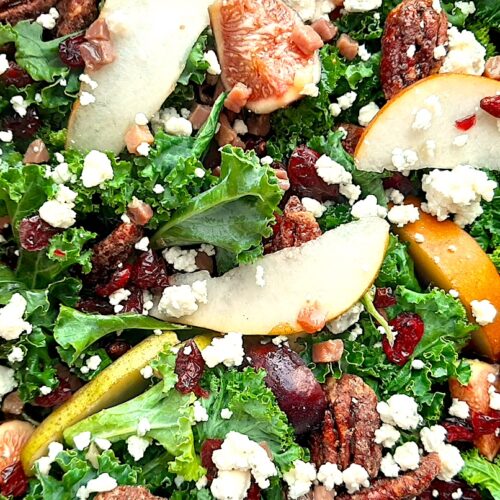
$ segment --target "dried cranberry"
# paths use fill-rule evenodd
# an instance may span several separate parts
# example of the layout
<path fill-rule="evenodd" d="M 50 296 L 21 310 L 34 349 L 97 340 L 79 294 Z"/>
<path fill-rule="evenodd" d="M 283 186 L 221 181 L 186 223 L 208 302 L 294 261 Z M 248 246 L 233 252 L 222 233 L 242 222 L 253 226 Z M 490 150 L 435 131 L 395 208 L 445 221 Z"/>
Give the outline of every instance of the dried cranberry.
<path fill-rule="evenodd" d="M 33 81 L 29 74 L 14 61 L 9 62 L 9 67 L 0 77 L 1 82 L 8 86 L 12 85 L 18 88 L 22 88 L 34 82 Z"/>
<path fill-rule="evenodd" d="M 29 139 L 37 133 L 41 125 L 41 121 L 35 109 L 29 108 L 26 115 L 22 117 L 16 113 L 8 116 L 3 120 L 2 127 L 3 129 L 10 130 L 17 139 Z"/>
<path fill-rule="evenodd" d="M 496 95 L 494 96 L 482 98 L 480 102 L 480 107 L 489 114 L 496 118 L 500 118 L 500 95 Z"/>
<path fill-rule="evenodd" d="M 247 492 L 247 495 L 246 500 L 259 500 L 262 498 L 261 495 L 261 490 L 259 486 L 253 481 L 250 487 Z"/>
<path fill-rule="evenodd" d="M 131 349 L 131 345 L 126 342 L 121 340 L 117 340 L 107 345 L 105 349 L 107 353 L 112 360 L 116 360 L 123 355 L 129 350 Z"/>
<path fill-rule="evenodd" d="M 482 497 L 479 491 L 469 486 L 464 482 L 459 480 L 443 481 L 435 478 L 426 490 L 419 496 L 419 500 L 435 500 L 435 498 L 431 492 L 436 491 L 439 493 L 438 500 L 451 500 L 458 497 L 451 496 L 460 489 L 462 492 L 461 500 L 481 500 Z"/>
<path fill-rule="evenodd" d="M 376 308 L 382 309 L 393 306 L 397 303 L 396 297 L 394 295 L 392 288 L 388 287 L 381 287 L 376 289 L 374 300 L 374 304 Z"/>
<path fill-rule="evenodd" d="M 424 334 L 424 323 L 420 316 L 414 313 L 406 312 L 401 314 L 388 323 L 397 333 L 393 346 L 391 347 L 386 336 L 382 339 L 383 348 L 389 360 L 397 365 L 402 366 L 407 362 Z"/>
<path fill-rule="evenodd" d="M 22 220 L 19 226 L 19 239 L 22 248 L 28 251 L 38 251 L 46 248 L 49 244 L 52 237 L 61 232 L 61 230 L 51 226 L 37 215 Z"/>
<path fill-rule="evenodd" d="M 457 441 L 464 442 L 472 442 L 474 438 L 474 433 L 472 428 L 467 421 L 456 418 L 447 418 L 441 425 L 446 429 L 447 433 L 446 439 L 450 444 Z"/>
<path fill-rule="evenodd" d="M 85 37 L 82 35 L 70 38 L 63 41 L 59 46 L 59 55 L 62 62 L 67 66 L 71 68 L 83 68 L 85 64 L 80 51 L 80 45 L 85 42 Z"/>
<path fill-rule="evenodd" d="M 177 355 L 175 367 L 175 372 L 178 376 L 178 380 L 175 386 L 177 390 L 183 394 L 187 394 L 192 391 L 197 397 L 207 397 L 208 393 L 201 388 L 199 384 L 205 369 L 205 362 L 195 341 L 192 339 L 186 342 L 185 347 L 180 350 Z"/>
<path fill-rule="evenodd" d="M 58 387 L 54 388 L 50 394 L 42 396 L 39 396 L 34 400 L 33 405 L 45 408 L 50 408 L 61 404 L 70 398 L 72 394 L 71 388 L 68 380 L 62 379 L 60 377 Z"/>
<path fill-rule="evenodd" d="M 474 437 L 477 438 L 483 435 L 495 433 L 500 427 L 500 411 L 490 410 L 490 414 L 486 414 L 478 412 L 472 412 L 472 425 L 474 432 Z"/>
<path fill-rule="evenodd" d="M 134 269 L 133 281 L 135 285 L 142 289 L 159 288 L 165 288 L 168 284 L 168 277 L 165 262 L 157 256 L 153 250 L 150 249 L 146 252 L 141 252 L 135 264 Z"/>
<path fill-rule="evenodd" d="M 102 297 L 106 297 L 110 295 L 121 288 L 124 288 L 128 283 L 131 277 L 132 273 L 132 265 L 127 264 L 113 273 L 108 283 L 104 285 L 98 285 L 95 290 L 97 295 Z"/>
<path fill-rule="evenodd" d="M 460 130 L 465 132 L 472 128 L 477 122 L 477 118 L 476 114 L 471 114 L 471 115 L 455 121 L 455 127 Z"/>
<path fill-rule="evenodd" d="M 288 163 L 288 174 L 292 191 L 297 195 L 311 197 L 321 201 L 329 200 L 338 198 L 339 194 L 339 189 L 338 185 L 328 185 L 318 174 L 315 165 L 321 155 L 317 152 L 303 145 L 298 147 L 292 154 Z"/>
<path fill-rule="evenodd" d="M 60 258 L 64 258 L 66 256 L 66 252 L 63 251 L 59 249 L 55 249 L 53 253 L 55 254 L 53 255 Z"/>
<path fill-rule="evenodd" d="M 0 491 L 2 495 L 9 497 L 11 496 L 16 497 L 21 497 L 25 495 L 28 489 L 28 480 L 24 472 L 22 465 L 20 461 L 16 461 L 2 470 L 0 473 Z"/>
<path fill-rule="evenodd" d="M 258 157 L 262 157 L 266 156 L 267 152 L 267 141 L 262 138 L 249 138 L 245 143 L 245 151 L 252 150 L 255 152 Z"/>
<path fill-rule="evenodd" d="M 127 300 L 124 304 L 124 309 L 120 312 L 125 313 L 134 313 L 141 314 L 143 310 L 144 300 L 143 293 L 142 289 L 134 288 L 130 290 L 131 294 Z"/>
<path fill-rule="evenodd" d="M 207 478 L 209 482 L 213 480 L 216 477 L 218 470 L 213 461 L 212 455 L 214 451 L 220 449 L 224 440 L 218 439 L 207 439 L 202 444 L 200 453 L 202 466 L 207 470 Z"/>
<path fill-rule="evenodd" d="M 97 297 L 95 298 L 84 298 L 80 300 L 76 306 L 76 309 L 86 313 L 93 314 L 97 314 L 106 315 L 113 314 L 113 308 L 109 302 Z"/>
<path fill-rule="evenodd" d="M 392 176 L 383 180 L 383 185 L 385 189 L 395 189 L 399 190 L 402 194 L 407 195 L 414 191 L 413 186 L 409 178 L 405 176 L 401 173 L 398 172 L 391 175 Z"/>

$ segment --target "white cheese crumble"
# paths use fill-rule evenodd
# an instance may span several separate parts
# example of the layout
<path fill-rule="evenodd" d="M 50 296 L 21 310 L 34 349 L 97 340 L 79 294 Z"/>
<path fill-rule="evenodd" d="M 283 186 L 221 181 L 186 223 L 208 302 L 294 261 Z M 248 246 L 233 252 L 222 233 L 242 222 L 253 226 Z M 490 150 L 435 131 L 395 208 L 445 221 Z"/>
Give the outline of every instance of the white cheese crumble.
<path fill-rule="evenodd" d="M 46 222 L 52 226 L 58 228 L 66 229 L 72 226 L 76 221 L 76 212 L 73 210 L 74 204 L 62 203 L 56 200 L 48 200 L 40 207 L 39 212 L 40 217 Z"/>
<path fill-rule="evenodd" d="M 416 111 L 415 115 L 414 120 L 411 127 L 414 130 L 427 130 L 431 127 L 432 123 L 432 117 L 433 117 L 432 113 L 429 109 L 425 108 L 421 108 Z"/>
<path fill-rule="evenodd" d="M 138 250 L 143 251 L 145 252 L 149 250 L 149 244 L 150 242 L 148 237 L 142 237 L 134 246 L 134 248 Z"/>
<path fill-rule="evenodd" d="M 352 106 L 355 101 L 357 97 L 357 93 L 353 91 L 350 91 L 337 98 L 337 102 L 341 109 L 344 110 L 348 109 Z"/>
<path fill-rule="evenodd" d="M 239 135 L 244 135 L 248 133 L 248 128 L 244 121 L 240 119 L 236 119 L 233 124 L 233 130 Z"/>
<path fill-rule="evenodd" d="M 395 148 L 391 154 L 391 161 L 393 166 L 400 172 L 404 172 L 410 169 L 418 162 L 418 156 L 415 150 L 409 149 L 404 150 L 400 148 Z"/>
<path fill-rule="evenodd" d="M 98 86 L 97 82 L 96 82 L 93 80 L 91 78 L 88 74 L 83 73 L 79 76 L 79 80 L 83 83 L 87 84 L 92 90 L 95 90 Z"/>
<path fill-rule="evenodd" d="M 371 102 L 366 105 L 360 108 L 358 116 L 358 121 L 361 126 L 366 127 L 374 118 L 380 110 L 379 106 L 375 102 Z"/>
<path fill-rule="evenodd" d="M 485 62 L 486 50 L 484 46 L 478 42 L 474 35 L 471 31 L 465 30 L 460 31 L 454 26 L 448 29 L 448 52 L 440 69 L 440 73 L 459 73 L 477 75 L 482 75 L 485 68 Z"/>
<path fill-rule="evenodd" d="M 320 218 L 326 210 L 326 208 L 323 204 L 312 198 L 305 197 L 300 201 L 304 207 L 308 212 L 312 213 L 315 218 Z"/>
<path fill-rule="evenodd" d="M 108 439 L 102 438 L 96 438 L 95 437 L 94 442 L 101 450 L 105 451 L 111 448 L 112 444 Z"/>
<path fill-rule="evenodd" d="M 311 487 L 317 476 L 314 464 L 305 462 L 301 460 L 294 460 L 292 468 L 283 474 L 283 478 L 288 485 L 289 488 L 288 495 L 291 499 L 296 499 L 306 494 L 310 491 Z"/>
<path fill-rule="evenodd" d="M 452 404 L 449 409 L 449 414 L 456 417 L 463 419 L 467 419 L 470 415 L 470 411 L 468 403 L 464 401 L 462 401 L 457 398 L 452 398 Z"/>
<path fill-rule="evenodd" d="M 49 387 L 45 385 L 43 385 L 39 388 L 40 394 L 44 396 L 49 394 L 52 392 L 52 388 Z"/>
<path fill-rule="evenodd" d="M 90 445 L 91 435 L 90 431 L 85 431 L 73 437 L 73 441 L 74 445 L 77 449 L 81 451 L 85 449 Z"/>
<path fill-rule="evenodd" d="M 420 233 L 415 233 L 414 240 L 415 238 L 415 242 L 419 243 L 423 243 L 425 240 L 425 236 Z"/>
<path fill-rule="evenodd" d="M 325 464 L 321 465 L 318 471 L 317 476 L 317 480 L 322 483 L 327 491 L 333 491 L 335 486 L 340 486 L 343 482 L 343 478 L 342 473 L 339 469 L 337 465 L 330 462 L 326 462 Z"/>
<path fill-rule="evenodd" d="M 494 386 L 490 386 L 489 395 L 489 405 L 491 409 L 500 411 L 500 393 L 495 391 L 495 390 Z"/>
<path fill-rule="evenodd" d="M 452 144 L 458 147 L 462 147 L 467 143 L 468 139 L 468 134 L 460 134 L 453 139 Z"/>
<path fill-rule="evenodd" d="M 385 189 L 385 193 L 389 200 L 393 203 L 398 205 L 403 203 L 404 199 L 404 195 L 398 190 L 393 188 Z"/>
<path fill-rule="evenodd" d="M 209 416 L 206 410 L 197 399 L 194 403 L 194 418 L 196 422 L 203 422 L 208 421 Z"/>
<path fill-rule="evenodd" d="M 454 4 L 456 8 L 458 8 L 465 15 L 471 15 L 475 13 L 476 11 L 476 7 L 473 1 L 456 1 Z"/>
<path fill-rule="evenodd" d="M 24 99 L 21 95 L 16 95 L 11 98 L 10 101 L 15 112 L 21 116 L 22 117 L 26 116 L 27 112 L 27 109 L 28 105 Z"/>
<path fill-rule="evenodd" d="M 381 459 L 380 469 L 384 476 L 389 477 L 397 477 L 399 473 L 400 468 L 390 453 L 388 453 Z"/>
<path fill-rule="evenodd" d="M 11 130 L 6 130 L 8 131 L 0 131 L 0 141 L 7 143 L 8 143 L 12 142 L 13 138 L 13 134 Z"/>
<path fill-rule="evenodd" d="M 274 161 L 274 159 L 270 156 L 268 155 L 261 158 L 260 163 L 263 165 L 271 165 Z"/>
<path fill-rule="evenodd" d="M 300 93 L 302 95 L 313 97 L 318 97 L 319 93 L 319 88 L 316 84 L 312 83 L 306 83 Z"/>
<path fill-rule="evenodd" d="M 442 8 L 441 5 L 440 0 L 433 0 L 432 3 L 432 7 L 438 14 L 442 12 Z"/>
<path fill-rule="evenodd" d="M 343 481 L 349 494 L 352 494 L 360 490 L 361 487 L 369 487 L 369 477 L 368 473 L 365 468 L 359 465 L 354 463 L 352 464 L 342 472 Z"/>
<path fill-rule="evenodd" d="M 7 59 L 7 58 L 6 54 L 0 54 L 0 75 L 1 75 L 6 72 L 9 68 L 9 62 Z"/>
<path fill-rule="evenodd" d="M 450 293 L 448 294 L 454 298 L 458 298 L 459 297 L 459 293 L 458 291 L 454 289 L 450 289 L 448 293 Z"/>
<path fill-rule="evenodd" d="M 360 219 L 366 217 L 378 217 L 385 218 L 387 215 L 387 209 L 377 204 L 377 198 L 373 195 L 368 195 L 365 199 L 358 201 L 352 206 L 351 213 L 355 218 Z"/>
<path fill-rule="evenodd" d="M 81 178 L 83 185 L 88 188 L 98 186 L 102 186 L 103 183 L 108 180 L 113 179 L 114 174 L 111 162 L 107 155 L 99 151 L 91 150 L 86 156 L 84 160 L 84 166 L 82 171 Z"/>
<path fill-rule="evenodd" d="M 22 333 L 31 333 L 32 329 L 32 325 L 28 322 L 23 320 L 27 305 L 26 299 L 20 294 L 16 293 L 11 298 L 7 304 L 0 309 L 0 337 L 8 341 L 18 339 Z"/>
<path fill-rule="evenodd" d="M 402 227 L 406 224 L 416 222 L 419 218 L 419 211 L 417 207 L 412 204 L 408 204 L 406 205 L 397 205 L 392 207 L 387 214 L 388 220 L 392 223 L 397 225 L 397 227 Z"/>
<path fill-rule="evenodd" d="M 400 446 L 395 449 L 394 454 L 394 460 L 399 466 L 403 471 L 414 470 L 418 468 L 420 461 L 420 456 L 418 446 L 415 442 L 407 442 Z"/>
<path fill-rule="evenodd" d="M 227 367 L 240 366 L 243 360 L 245 354 L 243 348 L 243 338 L 241 333 L 231 332 L 221 337 L 215 337 L 209 346 L 202 350 L 202 356 L 209 368 L 212 368 L 218 364 L 222 363 Z"/>
<path fill-rule="evenodd" d="M 162 194 L 165 190 L 165 189 L 162 185 L 158 184 L 155 184 L 153 188 L 153 192 L 156 194 Z"/>
<path fill-rule="evenodd" d="M 147 157 L 149 154 L 151 146 L 147 142 L 143 142 L 139 144 L 136 149 L 137 154 L 141 156 Z"/>
<path fill-rule="evenodd" d="M 195 272 L 198 268 L 196 262 L 197 251 L 192 249 L 185 250 L 178 246 L 174 246 L 166 249 L 162 251 L 162 255 L 168 264 L 172 265 L 176 270 L 180 271 L 189 272 Z"/>
<path fill-rule="evenodd" d="M 87 106 L 94 103 L 96 100 L 95 96 L 90 93 L 86 91 L 84 91 L 80 93 L 79 101 L 82 106 Z"/>
<path fill-rule="evenodd" d="M 425 367 L 425 363 L 422 360 L 418 359 L 414 359 L 411 364 L 411 367 L 416 370 L 420 370 L 424 368 Z"/>
<path fill-rule="evenodd" d="M 256 265 L 256 270 L 255 279 L 257 286 L 262 287 L 264 287 L 266 283 L 264 276 L 264 269 L 262 266 L 258 265 L 257 267 Z"/>
<path fill-rule="evenodd" d="M 126 441 L 128 453 L 133 457 L 136 462 L 142 458 L 143 458 L 144 454 L 150 443 L 147 439 L 138 436 L 132 435 Z"/>
<path fill-rule="evenodd" d="M 11 351 L 8 355 L 7 358 L 9 362 L 10 363 L 21 362 L 24 358 L 25 355 L 23 350 L 20 347 L 14 346 Z"/>
<path fill-rule="evenodd" d="M 433 50 L 433 55 L 434 59 L 438 60 L 443 58 L 446 56 L 447 52 L 446 47 L 443 45 L 437 45 Z"/>
<path fill-rule="evenodd" d="M 99 493 L 111 491 L 115 489 L 118 485 L 116 480 L 107 473 L 103 473 L 96 478 L 91 480 L 85 485 L 81 486 L 76 493 L 76 497 L 80 500 L 87 500 L 92 493 Z"/>
<path fill-rule="evenodd" d="M 141 375 L 144 379 L 148 379 L 152 377 L 154 372 L 152 367 L 149 365 L 147 365 L 140 369 L 140 373 Z"/>
<path fill-rule="evenodd" d="M 14 388 L 17 387 L 17 382 L 14 377 L 14 370 L 10 368 L 0 365 L 0 400 L 7 394 L 13 391 Z"/>
<path fill-rule="evenodd" d="M 56 8 L 52 7 L 54 8 L 50 8 L 49 12 L 45 14 L 40 14 L 36 19 L 36 23 L 40 24 L 44 29 L 51 30 L 55 28 L 57 20 L 59 17 L 59 13 Z"/>
<path fill-rule="evenodd" d="M 412 58 L 415 55 L 416 51 L 416 46 L 413 44 L 408 47 L 406 54 L 408 58 Z"/>
<path fill-rule="evenodd" d="M 221 67 L 216 54 L 213 50 L 208 50 L 210 51 L 205 52 L 203 58 L 204 61 L 208 63 L 209 67 L 207 68 L 207 72 L 211 75 L 220 75 L 221 73 Z"/>
<path fill-rule="evenodd" d="M 392 448 L 396 443 L 399 439 L 401 435 L 399 431 L 392 425 L 383 423 L 380 428 L 375 431 L 375 442 L 381 445 L 386 448 Z"/>
<path fill-rule="evenodd" d="M 198 310 L 198 303 L 206 304 L 208 300 L 207 295 L 207 285 L 206 280 L 199 280 L 190 285 L 171 286 L 164 289 L 162 296 L 158 305 L 158 309 L 160 313 L 177 318 L 192 314 Z"/>
<path fill-rule="evenodd" d="M 223 408 L 220 413 L 221 418 L 227 420 L 228 420 L 232 417 L 233 413 L 232 411 L 227 408 Z"/>
<path fill-rule="evenodd" d="M 344 332 L 353 325 L 358 322 L 361 314 L 364 310 L 363 303 L 357 303 L 350 309 L 337 318 L 327 323 L 326 326 L 331 333 L 335 334 L 339 334 Z"/>
<path fill-rule="evenodd" d="M 329 111 L 332 116 L 335 117 L 339 116 L 342 111 L 342 109 L 338 103 L 333 103 L 329 105 Z"/>
<path fill-rule="evenodd" d="M 379 402 L 377 405 L 377 411 L 379 412 L 382 422 L 396 426 L 404 430 L 416 429 L 423 418 L 418 413 L 418 406 L 414 398 L 403 394 L 395 394 L 388 399 L 387 402 Z"/>
<path fill-rule="evenodd" d="M 472 314 L 479 325 L 482 326 L 493 323 L 497 315 L 497 310 L 489 300 L 485 299 L 483 300 L 474 300 L 470 303 L 472 311 Z"/>
<path fill-rule="evenodd" d="M 313 21 L 325 17 L 336 7 L 331 0 L 285 0 L 285 3 L 297 11 L 300 17 L 304 21 Z"/>
<path fill-rule="evenodd" d="M 343 7 L 346 12 L 365 12 L 377 9 L 382 5 L 382 0 L 345 0 Z"/>

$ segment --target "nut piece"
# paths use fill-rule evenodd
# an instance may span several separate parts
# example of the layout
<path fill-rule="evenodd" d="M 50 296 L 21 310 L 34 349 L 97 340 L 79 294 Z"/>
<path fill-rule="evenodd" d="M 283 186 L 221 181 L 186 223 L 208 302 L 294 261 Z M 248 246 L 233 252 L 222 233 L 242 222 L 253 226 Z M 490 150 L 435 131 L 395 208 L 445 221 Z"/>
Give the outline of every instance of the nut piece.
<path fill-rule="evenodd" d="M 60 0 L 57 5 L 57 8 L 60 14 L 60 18 L 57 27 L 57 35 L 62 36 L 82 30 L 88 27 L 96 18 L 98 14 L 97 6 L 98 2 L 97 0 Z"/>
<path fill-rule="evenodd" d="M 434 55 L 434 49 L 447 43 L 448 39 L 447 30 L 447 17 L 444 11 L 438 13 L 432 6 L 432 0 L 405 0 L 391 11 L 386 20 L 384 33 L 382 39 L 381 81 L 385 96 L 388 100 L 403 89 L 419 80 L 439 71 L 442 64 L 443 58 L 436 59 Z"/>
<path fill-rule="evenodd" d="M 45 163 L 49 161 L 49 153 L 44 143 L 41 139 L 36 139 L 29 145 L 25 153 L 23 160 L 23 164 L 41 164 Z"/>
<path fill-rule="evenodd" d="M 19 0 L 0 0 L 0 22 L 4 23 L 6 22 L 14 24 L 22 20 L 31 19 L 35 19 L 39 15 L 46 12 L 56 4 L 58 0 L 34 0 L 19 2 Z"/>
<path fill-rule="evenodd" d="M 145 487 L 131 486 L 119 486 L 111 491 L 104 493 L 99 493 L 95 498 L 95 500 L 164 500 L 164 498 L 153 495 Z"/>
<path fill-rule="evenodd" d="M 488 59 L 485 66 L 484 76 L 496 80 L 500 80 L 500 56 L 495 56 Z"/>
<path fill-rule="evenodd" d="M 437 453 L 431 453 L 421 459 L 420 466 L 414 471 L 405 474 L 393 479 L 384 479 L 376 481 L 369 487 L 358 493 L 350 495 L 340 495 L 336 500 L 379 500 L 411 498 L 419 495 L 427 489 L 434 478 L 439 474 L 441 467 L 441 463 Z"/>

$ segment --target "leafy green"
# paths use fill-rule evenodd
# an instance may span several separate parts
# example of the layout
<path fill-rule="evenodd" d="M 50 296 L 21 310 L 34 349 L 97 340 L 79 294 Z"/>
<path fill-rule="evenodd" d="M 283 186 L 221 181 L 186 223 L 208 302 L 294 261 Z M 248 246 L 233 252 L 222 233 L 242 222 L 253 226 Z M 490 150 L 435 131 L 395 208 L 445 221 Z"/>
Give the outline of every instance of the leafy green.
<path fill-rule="evenodd" d="M 290 469 L 294 460 L 304 458 L 305 451 L 295 443 L 294 431 L 288 422 L 286 415 L 279 409 L 275 397 L 264 381 L 265 371 L 261 370 L 257 372 L 251 368 L 247 368 L 242 371 L 230 370 L 211 370 L 205 375 L 204 380 L 210 394 L 208 398 L 201 400 L 201 404 L 205 407 L 210 417 L 208 421 L 199 423 L 196 428 L 197 435 L 199 442 L 214 438 L 224 439 L 228 432 L 235 431 L 246 435 L 251 439 L 257 442 L 266 442 L 272 451 L 274 460 L 282 471 Z M 223 408 L 227 408 L 234 413 L 229 420 L 222 419 L 220 415 Z"/>
<path fill-rule="evenodd" d="M 273 170 L 260 164 L 259 160 L 253 151 L 245 153 L 240 149 L 228 145 L 222 148 L 221 174 L 219 182 L 210 189 L 193 198 L 173 214 L 172 218 L 157 231 L 152 239 L 152 244 L 157 247 L 203 243 L 209 243 L 225 249 L 239 257 L 260 247 L 262 238 L 273 234 L 270 226 L 282 194 Z"/>
<path fill-rule="evenodd" d="M 176 84 L 186 85 L 191 81 L 197 84 L 202 84 L 205 80 L 206 72 L 209 67 L 208 63 L 204 58 L 204 54 L 206 49 L 208 38 L 208 34 L 202 34 L 198 39 L 192 48 L 183 71 Z"/>
<path fill-rule="evenodd" d="M 494 264 L 499 272 L 500 272 L 500 246 L 498 246 L 493 252 L 490 256 L 491 259 Z"/>
<path fill-rule="evenodd" d="M 104 315 L 84 313 L 66 306 L 61 306 L 54 328 L 54 338 L 61 347 L 58 351 L 68 364 L 73 364 L 80 355 L 90 346 L 105 336 L 116 331 L 129 329 L 150 330 L 159 329 L 164 330 L 181 329 L 182 325 L 174 325 L 140 314 L 129 313 L 117 315 Z"/>
<path fill-rule="evenodd" d="M 361 42 L 369 40 L 377 40 L 381 38 L 383 31 L 383 24 L 381 21 L 381 16 L 375 16 L 375 12 L 366 12 L 364 13 L 348 13 L 340 18 L 337 25 L 341 33 L 346 33 L 353 39 Z"/>
<path fill-rule="evenodd" d="M 472 449 L 462 454 L 465 464 L 460 473 L 461 478 L 465 480 L 469 484 L 473 486 L 479 487 L 484 494 L 487 492 L 496 500 L 500 499 L 500 456 L 493 462 L 488 461 L 487 459 L 480 455 L 477 449 Z"/>
<path fill-rule="evenodd" d="M 333 229 L 341 225 L 352 221 L 353 219 L 351 212 L 351 207 L 346 204 L 332 204 L 327 207 L 324 213 L 318 220 L 320 227 L 323 232 Z"/>

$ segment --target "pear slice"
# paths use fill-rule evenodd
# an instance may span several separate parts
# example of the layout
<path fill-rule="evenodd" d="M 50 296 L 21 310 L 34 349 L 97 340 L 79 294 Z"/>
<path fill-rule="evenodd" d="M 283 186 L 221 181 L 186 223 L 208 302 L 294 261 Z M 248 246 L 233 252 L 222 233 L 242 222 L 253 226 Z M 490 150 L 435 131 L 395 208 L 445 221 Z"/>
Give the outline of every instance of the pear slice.
<path fill-rule="evenodd" d="M 33 433 L 23 449 L 21 455 L 21 459 L 25 473 L 32 476 L 34 462 L 39 458 L 47 453 L 48 445 L 54 441 L 61 441 L 64 429 L 101 410 L 121 403 L 137 395 L 144 390 L 148 383 L 139 371 L 161 352 L 165 346 L 178 344 L 178 340 L 175 334 L 166 332 L 161 335 L 153 335 L 144 340 L 105 369 L 90 382 L 77 391 L 71 398 L 49 415 Z"/>
<path fill-rule="evenodd" d="M 412 150 L 418 155 L 418 162 L 404 169 L 412 170 L 431 167 L 449 169 L 461 164 L 467 164 L 479 168 L 500 169 L 500 135 L 497 119 L 479 108 L 481 98 L 495 95 L 500 92 L 500 82 L 484 77 L 460 74 L 439 74 L 422 80 L 404 90 L 388 102 L 369 125 L 360 139 L 355 152 L 355 159 L 358 169 L 368 171 L 397 170 L 392 161 L 392 154 L 395 149 Z M 429 129 L 413 128 L 416 118 L 415 114 L 421 110 L 429 110 L 432 115 Z M 477 122 L 468 131 L 458 130 L 455 122 L 475 113 Z M 459 146 L 461 140 L 466 140 L 465 144 Z M 457 137 L 467 135 L 466 139 Z"/>
<path fill-rule="evenodd" d="M 367 218 L 343 225 L 300 247 L 287 248 L 265 256 L 254 264 L 239 267 L 218 278 L 202 277 L 207 280 L 208 304 L 201 304 L 194 314 L 175 319 L 176 322 L 210 329 L 221 332 L 238 332 L 251 335 L 286 335 L 304 331 L 303 327 L 297 321 L 300 311 L 315 304 L 327 321 L 336 318 L 355 304 L 370 287 L 375 279 L 383 260 L 388 242 L 389 224 L 380 218 Z M 189 284 L 200 277 L 201 273 L 176 275 L 173 281 L 174 285 Z M 262 267 L 265 285 L 260 287 L 256 281 L 258 266 Z M 162 318 L 162 314 L 156 309 L 153 314 Z"/>
<path fill-rule="evenodd" d="M 94 103 L 84 106 L 77 101 L 73 109 L 68 126 L 67 148 L 85 151 L 94 149 L 118 153 L 123 149 L 125 133 L 133 123 L 137 113 L 143 113 L 149 118 L 156 112 L 174 89 L 177 81 L 183 70 L 191 49 L 199 36 L 209 23 L 208 8 L 212 0 L 184 0 L 180 1 L 160 0 L 107 0 L 99 17 L 105 20 L 110 30 L 111 38 L 117 57 L 114 61 L 98 70 L 86 72 L 98 85 L 94 90 L 83 82 L 81 91 L 89 92 L 96 98 Z"/>

